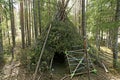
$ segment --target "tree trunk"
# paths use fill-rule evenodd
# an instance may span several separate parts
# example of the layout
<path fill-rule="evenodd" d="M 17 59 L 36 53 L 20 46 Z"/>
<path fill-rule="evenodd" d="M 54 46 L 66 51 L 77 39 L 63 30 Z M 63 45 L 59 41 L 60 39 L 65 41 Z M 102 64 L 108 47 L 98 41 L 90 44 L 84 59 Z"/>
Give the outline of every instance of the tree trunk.
<path fill-rule="evenodd" d="M 3 46 L 2 33 L 1 22 L 2 22 L 1 15 L 0 17 L 0 58 L 3 57 Z"/>
<path fill-rule="evenodd" d="M 112 47 L 113 55 L 113 67 L 116 68 L 117 68 L 117 64 L 118 56 L 118 26 L 119 25 L 115 26 L 113 30 L 115 31 L 113 37 L 113 49 Z M 117 1 L 116 10 L 115 21 L 118 21 L 120 16 L 120 1 L 118 0 Z"/>
<path fill-rule="evenodd" d="M 81 33 L 82 35 L 81 31 L 82 33 L 81 28 L 81 4 L 82 4 L 81 0 L 77 1 L 79 2 L 79 11 L 78 18 L 79 16 L 78 21 L 79 26 L 78 24 L 79 29 L 79 33 L 81 37 L 82 36 Z"/>
<path fill-rule="evenodd" d="M 39 33 L 41 36 L 41 8 L 40 10 L 41 6 L 41 2 L 42 1 L 38 0 L 38 15 L 39 25 L 38 23 L 39 27 Z"/>
<path fill-rule="evenodd" d="M 100 50 L 100 30 L 98 26 L 96 29 L 96 46 L 98 50 L 99 52 Z"/>
<path fill-rule="evenodd" d="M 109 48 L 113 49 L 112 48 L 112 42 L 113 38 L 112 40 L 113 33 L 112 29 L 109 29 L 109 42 L 108 40 Z"/>
<path fill-rule="evenodd" d="M 28 9 L 29 11 L 28 6 L 29 8 L 28 4 L 28 0 L 25 0 L 25 23 L 26 35 L 26 46 L 27 46 L 31 45 L 30 40 L 30 38 L 29 33 L 30 35 L 30 31 L 29 28 L 30 30 L 29 22 L 29 18 Z"/>
<path fill-rule="evenodd" d="M 50 7 L 51 0 L 48 0 L 49 5 L 48 3 L 48 10 L 49 20 L 50 22 L 51 14 L 51 5 Z"/>
<path fill-rule="evenodd" d="M 117 68 L 117 64 L 118 56 L 118 33 L 117 35 L 118 31 L 118 28 L 116 28 L 113 30 L 117 32 L 114 32 L 113 39 L 113 49 L 112 47 L 113 55 L 113 67 L 116 68 Z"/>
<path fill-rule="evenodd" d="M 30 47 L 31 43 L 31 18 L 32 20 L 31 15 L 31 2 L 28 0 L 28 28 L 29 26 L 28 31 L 28 44 Z"/>
<path fill-rule="evenodd" d="M 35 41 L 37 41 L 38 33 L 37 20 L 37 12 L 36 7 L 37 9 L 36 4 L 36 0 L 33 0 L 33 9 L 34 21 L 34 27 L 35 37 Z"/>
<path fill-rule="evenodd" d="M 87 67 L 88 76 L 88 80 L 90 80 L 90 74 L 89 63 L 87 49 L 87 42 L 86 29 L 86 17 L 85 13 L 86 15 L 85 10 L 85 0 L 82 0 L 82 28 L 83 34 L 84 48 L 85 50 L 84 51 L 86 55 L 86 59 Z"/>
<path fill-rule="evenodd" d="M 23 8 L 23 0 L 21 0 L 20 3 L 20 19 L 21 31 L 22 44 L 22 47 L 24 50 L 25 46 L 25 38 L 24 25 L 24 21 Z"/>
<path fill-rule="evenodd" d="M 15 39 L 15 26 L 14 17 L 14 13 L 13 0 L 9 0 L 9 4 L 10 12 L 10 17 L 11 27 L 11 31 L 12 35 L 11 33 L 12 37 L 12 46 L 13 44 L 12 51 L 12 59 L 14 59 L 14 49 L 16 44 Z"/>

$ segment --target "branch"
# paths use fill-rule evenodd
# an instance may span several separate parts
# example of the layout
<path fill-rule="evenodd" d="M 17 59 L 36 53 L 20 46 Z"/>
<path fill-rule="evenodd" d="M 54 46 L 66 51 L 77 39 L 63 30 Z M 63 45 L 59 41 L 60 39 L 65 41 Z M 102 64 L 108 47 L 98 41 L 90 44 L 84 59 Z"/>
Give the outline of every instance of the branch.
<path fill-rule="evenodd" d="M 39 57 L 39 59 L 37 63 L 37 64 L 34 75 L 33 76 L 33 80 L 37 79 L 36 78 L 37 73 L 39 66 L 39 65 L 41 61 L 42 56 L 44 52 L 44 51 L 47 41 L 51 28 L 51 24 L 50 24 L 46 38 L 42 48 L 41 53 Z"/>

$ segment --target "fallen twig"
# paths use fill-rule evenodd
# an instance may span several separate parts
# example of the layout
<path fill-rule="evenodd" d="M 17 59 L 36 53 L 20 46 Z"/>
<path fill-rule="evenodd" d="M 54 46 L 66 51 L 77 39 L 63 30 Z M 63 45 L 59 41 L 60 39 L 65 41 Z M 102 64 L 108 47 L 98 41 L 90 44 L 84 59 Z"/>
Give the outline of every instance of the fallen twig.
<path fill-rule="evenodd" d="M 41 76 L 41 74 L 38 79 L 39 80 L 40 80 Z"/>
<path fill-rule="evenodd" d="M 83 75 L 81 74 L 87 74 L 89 72 L 83 72 L 81 73 L 77 73 L 73 76 Z M 59 80 L 63 80 L 67 78 L 67 77 L 71 77 L 71 75 L 67 75 L 65 76 Z M 90 72 L 92 72 L 91 70 Z"/>
<path fill-rule="evenodd" d="M 104 63 L 102 62 L 103 67 L 105 70 L 105 72 L 109 72 Z"/>

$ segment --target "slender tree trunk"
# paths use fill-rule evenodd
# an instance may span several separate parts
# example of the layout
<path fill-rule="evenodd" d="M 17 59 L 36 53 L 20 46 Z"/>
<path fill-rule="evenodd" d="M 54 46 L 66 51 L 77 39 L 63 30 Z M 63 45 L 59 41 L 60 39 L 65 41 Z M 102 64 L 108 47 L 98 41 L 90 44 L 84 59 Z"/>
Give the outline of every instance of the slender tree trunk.
<path fill-rule="evenodd" d="M 28 27 L 28 20 L 27 11 L 27 7 L 28 7 L 26 2 L 28 1 L 26 0 L 24 0 L 24 17 L 25 21 L 24 21 L 25 33 L 25 42 L 27 47 L 28 45 L 28 29 L 27 31 Z"/>
<path fill-rule="evenodd" d="M 39 33 L 41 36 L 41 8 L 40 10 L 41 6 L 41 2 L 42 1 L 38 0 L 38 15 L 39 25 L 38 23 L 39 27 Z M 51 0 L 49 0 L 49 1 L 50 1 Z"/>
<path fill-rule="evenodd" d="M 97 31 L 96 34 L 96 46 L 99 52 L 100 50 L 100 30 L 98 26 L 96 30 Z"/>
<path fill-rule="evenodd" d="M 75 4 L 75 8 L 74 11 L 75 9 L 74 14 L 75 26 L 77 26 L 77 0 Z"/>
<path fill-rule="evenodd" d="M 28 4 L 28 0 L 25 0 L 25 21 L 26 33 L 26 41 L 27 45 L 26 43 L 27 46 L 30 45 L 30 38 L 29 33 L 30 35 L 29 27 L 30 29 L 29 22 L 28 23 L 29 19 L 28 8 L 29 7 Z"/>
<path fill-rule="evenodd" d="M 14 49 L 16 44 L 15 39 L 15 26 L 14 17 L 14 13 L 13 0 L 9 0 L 9 4 L 10 12 L 10 17 L 11 27 L 12 39 L 12 46 L 13 44 L 12 51 L 12 61 L 14 58 Z"/>
<path fill-rule="evenodd" d="M 78 26 L 79 28 L 79 32 L 80 36 L 82 36 L 81 33 L 82 35 L 81 30 L 81 7 L 82 3 L 81 0 L 77 1 L 79 2 L 79 11 L 78 18 L 79 16 L 78 20 L 79 24 Z"/>
<path fill-rule="evenodd" d="M 51 5 L 50 7 L 51 0 L 47 0 L 49 1 L 48 8 L 49 6 L 48 10 L 49 20 L 50 22 L 51 12 Z"/>
<path fill-rule="evenodd" d="M 0 58 L 3 54 L 3 46 L 2 33 L 2 29 L 0 27 Z"/>
<path fill-rule="evenodd" d="M 31 43 L 31 3 L 32 2 L 28 1 L 28 44 L 30 47 Z"/>
<path fill-rule="evenodd" d="M 108 35 L 109 35 L 108 38 L 109 38 L 108 41 L 108 48 L 111 48 L 112 44 L 110 43 L 112 42 L 111 35 L 111 30 L 109 28 Z"/>
<path fill-rule="evenodd" d="M 2 18 L 0 14 L 0 58 L 3 57 L 3 45 L 2 34 L 2 30 L 1 26 Z"/>
<path fill-rule="evenodd" d="M 100 38 L 102 44 L 103 46 L 103 29 L 102 31 L 101 29 Z"/>
<path fill-rule="evenodd" d="M 35 39 L 35 34 L 34 30 L 35 32 L 34 27 L 34 11 L 33 4 L 33 0 L 32 1 L 31 6 L 32 10 L 31 14 L 32 12 L 31 17 L 31 23 L 32 27 L 31 25 L 31 32 L 32 30 L 31 35 L 32 39 Z"/>
<path fill-rule="evenodd" d="M 9 0 L 10 4 L 10 10 L 11 12 L 10 13 L 11 25 L 12 38 L 12 42 L 14 48 L 16 44 L 15 41 L 15 24 L 14 17 L 14 13 L 13 0 Z"/>
<path fill-rule="evenodd" d="M 20 3 L 20 19 L 21 31 L 22 44 L 22 47 L 24 50 L 25 46 L 25 38 L 24 25 L 24 21 L 23 8 L 23 0 L 21 0 Z"/>
<path fill-rule="evenodd" d="M 37 20 L 37 12 L 36 7 L 37 9 L 36 4 L 36 0 L 33 0 L 33 9 L 34 21 L 34 27 L 35 37 L 35 41 L 37 41 L 38 33 Z"/>
<path fill-rule="evenodd" d="M 85 51 L 84 51 L 86 55 L 86 60 L 87 66 L 88 76 L 88 80 L 90 80 L 90 74 L 89 63 L 87 49 L 87 42 L 86 29 L 86 17 L 85 13 L 86 15 L 85 10 L 85 0 L 82 0 L 82 27 L 83 35 L 84 47 Z"/>
<path fill-rule="evenodd" d="M 112 47 L 113 55 L 113 67 L 116 68 L 117 68 L 117 64 L 118 56 L 118 33 L 117 35 L 118 31 L 118 28 L 115 28 L 114 31 L 116 31 L 113 36 L 113 49 Z"/>
<path fill-rule="evenodd" d="M 107 39 L 106 40 L 107 46 L 109 49 L 109 39 L 110 41 L 109 34 L 109 30 L 107 30 L 106 34 L 107 32 Z"/>
<path fill-rule="evenodd" d="M 112 49 L 113 53 L 113 67 L 116 68 L 117 68 L 117 64 L 118 56 L 118 26 L 116 26 L 113 30 L 115 31 L 113 37 L 113 47 Z M 120 0 L 117 0 L 116 10 L 115 21 L 118 21 L 120 17 Z"/>

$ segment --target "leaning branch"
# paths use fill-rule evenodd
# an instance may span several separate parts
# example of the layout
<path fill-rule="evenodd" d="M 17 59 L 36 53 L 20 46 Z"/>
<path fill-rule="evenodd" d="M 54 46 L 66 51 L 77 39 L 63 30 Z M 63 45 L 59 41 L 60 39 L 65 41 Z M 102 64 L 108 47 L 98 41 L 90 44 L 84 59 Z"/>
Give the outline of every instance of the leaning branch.
<path fill-rule="evenodd" d="M 37 79 L 36 78 L 37 73 L 39 66 L 39 65 L 41 61 L 42 55 L 43 55 L 46 44 L 48 38 L 51 28 L 51 23 L 50 26 L 48 30 L 46 38 L 42 48 L 41 53 L 39 57 L 39 60 L 38 60 L 35 72 L 33 76 L 33 80 Z"/>

